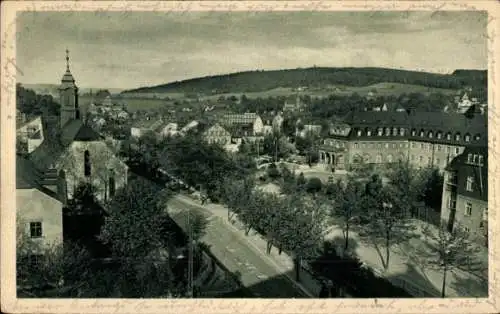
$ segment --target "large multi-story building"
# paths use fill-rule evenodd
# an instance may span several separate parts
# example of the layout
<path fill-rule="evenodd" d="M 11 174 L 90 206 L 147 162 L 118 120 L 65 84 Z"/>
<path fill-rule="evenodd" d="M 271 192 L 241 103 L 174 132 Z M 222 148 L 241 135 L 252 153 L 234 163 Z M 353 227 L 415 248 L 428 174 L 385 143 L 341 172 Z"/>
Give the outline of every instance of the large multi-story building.
<path fill-rule="evenodd" d="M 465 114 L 436 112 L 416 112 L 412 113 L 402 112 L 362 111 L 349 113 L 343 120 L 331 124 L 328 137 L 324 138 L 319 150 L 320 162 L 331 168 L 342 169 L 353 167 L 361 163 L 379 165 L 397 162 L 399 160 L 405 160 L 418 167 L 433 166 L 439 169 L 443 170 L 454 157 L 460 155 L 466 147 L 485 146 L 487 138 L 487 117 L 483 114 L 469 112 Z"/>
<path fill-rule="evenodd" d="M 441 211 L 441 219 L 446 222 L 450 231 L 458 223 L 476 239 L 483 243 L 487 236 L 488 187 L 488 156 L 487 147 L 467 147 L 462 154 L 454 158 L 446 168 L 444 175 L 443 193 Z"/>
<path fill-rule="evenodd" d="M 220 122 L 226 129 L 230 130 L 231 133 L 236 130 L 241 131 L 247 136 L 259 135 L 263 133 L 264 124 L 260 116 L 255 113 L 245 113 L 243 114 L 230 114 L 224 115 Z"/>

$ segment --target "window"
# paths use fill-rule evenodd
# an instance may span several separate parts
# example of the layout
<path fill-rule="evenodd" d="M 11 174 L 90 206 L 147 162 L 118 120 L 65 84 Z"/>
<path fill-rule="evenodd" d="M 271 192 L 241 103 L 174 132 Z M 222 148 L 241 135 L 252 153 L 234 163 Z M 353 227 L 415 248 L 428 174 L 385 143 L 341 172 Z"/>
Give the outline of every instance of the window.
<path fill-rule="evenodd" d="M 422 129 L 420 132 L 420 137 L 424 137 L 424 132 Z"/>
<path fill-rule="evenodd" d="M 467 163 L 471 164 L 472 162 L 472 154 L 469 153 L 467 157 Z"/>
<path fill-rule="evenodd" d="M 413 129 L 411 132 L 411 135 L 414 136 L 416 135 L 416 130 Z"/>
<path fill-rule="evenodd" d="M 389 143 L 385 143 L 384 147 L 387 149 L 389 148 Z"/>
<path fill-rule="evenodd" d="M 432 150 L 433 145 L 430 143 L 429 142 L 428 146 L 427 146 L 429 151 L 433 151 Z"/>
<path fill-rule="evenodd" d="M 475 140 L 477 141 L 480 140 L 481 137 L 480 134 L 476 134 L 475 136 Z"/>
<path fill-rule="evenodd" d="M 459 155 L 458 154 L 460 153 L 460 149 L 461 148 L 457 147 L 455 149 L 455 154 Z"/>
<path fill-rule="evenodd" d="M 386 127 L 385 130 L 385 134 L 386 136 L 390 136 L 390 131 L 391 133 L 390 128 Z"/>
<path fill-rule="evenodd" d="M 387 161 L 388 163 L 392 163 L 393 162 L 393 158 L 392 155 L 388 155 L 387 157 Z"/>
<path fill-rule="evenodd" d="M 437 147 L 437 151 L 441 151 L 441 145 L 438 144 Z"/>
<path fill-rule="evenodd" d="M 473 162 L 474 164 L 478 164 L 478 156 L 479 155 L 475 154 L 473 156 Z"/>
<path fill-rule="evenodd" d="M 380 143 L 378 143 L 377 146 L 378 148 L 382 148 L 382 144 Z"/>
<path fill-rule="evenodd" d="M 470 228 L 466 226 L 464 226 L 464 228 L 465 232 L 470 233 Z"/>
<path fill-rule="evenodd" d="M 397 136 L 398 132 L 397 133 L 397 128 L 393 128 L 393 134 L 391 135 L 396 136 Z"/>
<path fill-rule="evenodd" d="M 455 141 L 460 141 L 460 133 L 457 133 L 455 136 Z"/>
<path fill-rule="evenodd" d="M 415 148 L 416 144 L 417 143 L 413 142 L 411 144 L 411 148 Z"/>
<path fill-rule="evenodd" d="M 368 130 L 367 132 L 367 136 L 371 136 L 371 130 Z"/>
<path fill-rule="evenodd" d="M 448 200 L 448 205 L 449 209 L 456 209 L 456 200 L 450 197 Z"/>
<path fill-rule="evenodd" d="M 472 203 L 468 202 L 466 202 L 465 211 L 465 215 L 467 216 L 471 216 L 472 212 Z"/>
<path fill-rule="evenodd" d="M 115 180 L 114 171 L 115 170 L 111 169 L 109 171 L 109 196 L 112 197 L 115 195 L 116 187 Z"/>
<path fill-rule="evenodd" d="M 442 138 L 442 132 L 438 132 L 437 134 L 437 138 L 440 139 Z"/>
<path fill-rule="evenodd" d="M 394 144 L 393 142 L 392 147 L 392 148 L 396 148 L 397 147 L 395 142 Z"/>
<path fill-rule="evenodd" d="M 478 165 L 482 166 L 483 164 L 483 156 L 481 155 L 479 155 L 478 160 Z"/>
<path fill-rule="evenodd" d="M 451 140 L 451 133 L 447 133 L 446 136 L 446 138 L 447 140 Z"/>
<path fill-rule="evenodd" d="M 361 136 L 362 135 L 362 131 L 360 130 L 357 131 L 357 136 Z"/>
<path fill-rule="evenodd" d="M 400 136 L 404 136 L 405 130 L 404 128 L 400 128 L 399 131 Z"/>
<path fill-rule="evenodd" d="M 420 143 L 420 149 L 424 149 L 424 143 Z"/>
<path fill-rule="evenodd" d="M 30 234 L 31 238 L 38 238 L 42 237 L 42 222 L 30 222 Z"/>
<path fill-rule="evenodd" d="M 449 153 L 450 151 L 450 147 L 448 146 L 446 146 L 446 152 Z"/>
<path fill-rule="evenodd" d="M 383 129 L 382 128 L 378 128 L 378 136 L 382 136 L 383 134 Z"/>
<path fill-rule="evenodd" d="M 465 142 L 470 142 L 470 135 L 468 134 L 466 134 L 464 138 Z"/>
<path fill-rule="evenodd" d="M 433 133 L 431 130 L 428 134 L 429 138 L 433 138 Z"/>
<path fill-rule="evenodd" d="M 469 176 L 468 178 L 467 176 L 466 186 L 466 190 L 470 192 L 474 191 L 473 190 L 473 184 L 474 180 L 473 177 Z"/>
<path fill-rule="evenodd" d="M 87 178 L 88 177 L 91 175 L 91 167 L 90 158 L 90 154 L 88 150 L 85 150 L 84 155 L 84 174 Z"/>
<path fill-rule="evenodd" d="M 358 143 L 354 143 L 354 148 L 358 149 L 356 148 L 358 148 Z"/>

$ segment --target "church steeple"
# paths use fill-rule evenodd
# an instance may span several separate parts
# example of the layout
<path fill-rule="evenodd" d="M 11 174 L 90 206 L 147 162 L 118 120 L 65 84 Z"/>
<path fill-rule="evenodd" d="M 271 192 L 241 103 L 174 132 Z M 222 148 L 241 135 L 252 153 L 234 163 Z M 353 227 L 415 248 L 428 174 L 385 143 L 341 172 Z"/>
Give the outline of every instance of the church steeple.
<path fill-rule="evenodd" d="M 61 80 L 61 84 L 59 89 L 60 95 L 61 112 L 60 119 L 60 126 L 62 127 L 69 122 L 76 119 L 79 119 L 78 102 L 78 89 L 75 83 L 73 76 L 70 71 L 69 58 L 69 51 L 70 50 L 66 49 L 66 70 Z"/>

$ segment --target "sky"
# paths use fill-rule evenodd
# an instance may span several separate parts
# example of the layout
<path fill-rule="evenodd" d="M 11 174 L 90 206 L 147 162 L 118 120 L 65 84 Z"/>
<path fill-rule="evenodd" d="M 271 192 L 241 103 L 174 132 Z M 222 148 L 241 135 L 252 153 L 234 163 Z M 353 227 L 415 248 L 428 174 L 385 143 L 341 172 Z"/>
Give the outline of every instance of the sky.
<path fill-rule="evenodd" d="M 58 84 L 65 70 L 65 50 L 69 48 L 71 69 L 79 87 L 133 88 L 156 85 L 197 77 L 251 70 L 264 70 L 319 66 L 332 67 L 385 67 L 443 73 L 449 73 L 456 69 L 487 69 L 486 12 L 422 12 L 161 12 L 24 12 L 18 16 L 17 24 L 16 63 L 22 73 L 17 80 L 25 84 Z"/>

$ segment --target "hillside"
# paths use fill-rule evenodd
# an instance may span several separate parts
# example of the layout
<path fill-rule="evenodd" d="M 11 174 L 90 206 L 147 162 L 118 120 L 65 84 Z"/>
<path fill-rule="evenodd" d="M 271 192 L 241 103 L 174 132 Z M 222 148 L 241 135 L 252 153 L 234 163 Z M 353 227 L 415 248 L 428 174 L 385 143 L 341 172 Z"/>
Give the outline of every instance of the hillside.
<path fill-rule="evenodd" d="M 382 83 L 395 83 L 417 85 L 431 88 L 458 89 L 469 86 L 475 89 L 486 89 L 487 75 L 487 70 L 457 70 L 451 74 L 441 74 L 382 68 L 328 68 L 314 67 L 314 68 L 261 71 L 249 71 L 222 75 L 202 77 L 155 86 L 123 91 L 122 94 L 141 93 L 202 93 L 206 95 L 215 94 L 267 91 L 278 88 L 296 88 L 306 86 L 312 88 L 324 89 L 339 85 L 359 87 Z"/>
<path fill-rule="evenodd" d="M 59 93 L 58 89 L 60 85 L 56 84 L 21 84 L 23 87 L 32 90 L 38 94 L 43 95 L 50 95 L 54 97 L 58 97 Z M 84 94 L 88 93 L 92 90 L 94 92 L 99 91 L 97 90 L 105 89 L 109 90 L 111 94 L 116 94 L 120 93 L 123 89 L 109 88 L 100 88 L 94 87 L 96 88 L 86 87 L 79 87 L 80 94 Z"/>

